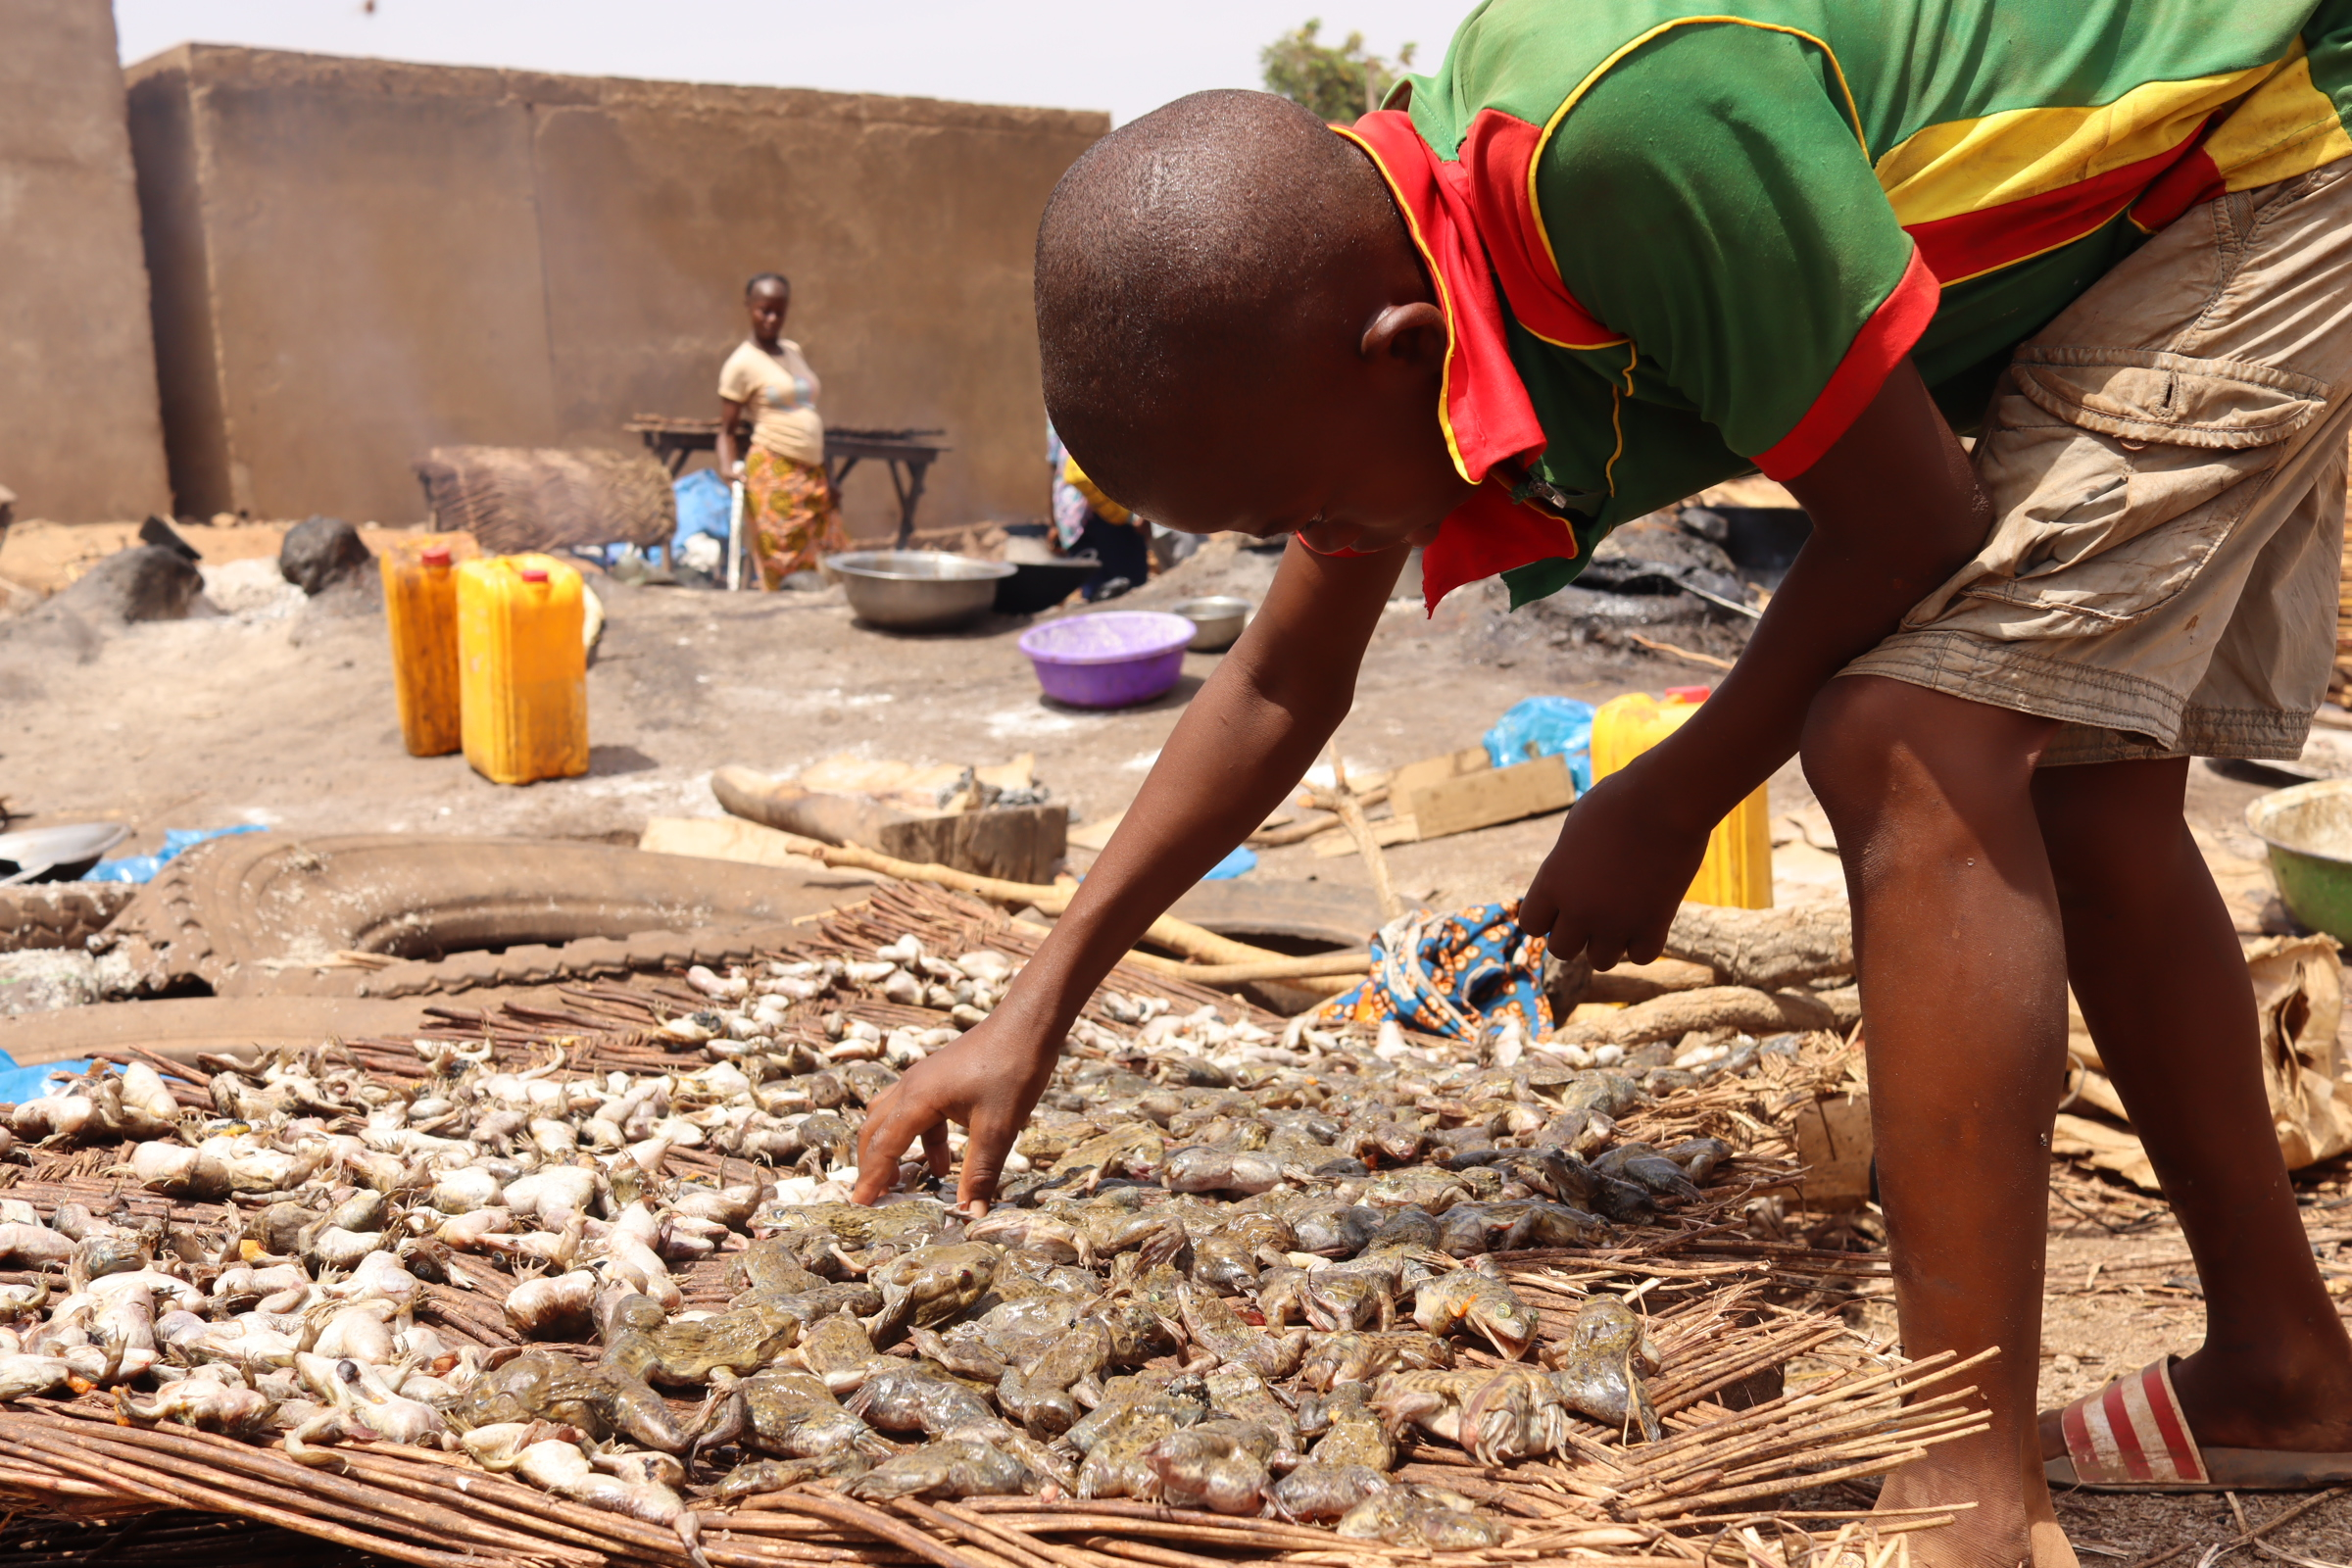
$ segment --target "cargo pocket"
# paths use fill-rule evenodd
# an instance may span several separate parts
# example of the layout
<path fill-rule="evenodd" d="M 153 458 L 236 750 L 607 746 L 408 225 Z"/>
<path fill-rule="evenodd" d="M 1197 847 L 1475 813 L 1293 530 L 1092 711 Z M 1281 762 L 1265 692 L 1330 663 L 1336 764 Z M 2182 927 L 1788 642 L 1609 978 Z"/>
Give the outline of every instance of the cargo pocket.
<path fill-rule="evenodd" d="M 2021 611 L 2007 635 L 2060 637 L 2110 631 L 2149 615 L 2188 586 L 2227 540 L 2296 435 L 2326 415 L 2329 388 L 2312 378 L 2246 362 L 2197 359 L 2159 351 L 2034 345 L 2019 353 L 1978 449 L 1978 470 L 1999 521 L 1981 555 L 1936 598 L 1990 600 Z"/>
<path fill-rule="evenodd" d="M 2021 352 L 2012 365 L 2013 385 L 2030 401 L 2071 424 L 2125 440 L 2211 450 L 2246 450 L 2284 441 L 2319 417 L 2326 410 L 2329 387 L 2313 378 L 2239 361 L 2193 359 L 2168 352 L 2034 346 Z"/>

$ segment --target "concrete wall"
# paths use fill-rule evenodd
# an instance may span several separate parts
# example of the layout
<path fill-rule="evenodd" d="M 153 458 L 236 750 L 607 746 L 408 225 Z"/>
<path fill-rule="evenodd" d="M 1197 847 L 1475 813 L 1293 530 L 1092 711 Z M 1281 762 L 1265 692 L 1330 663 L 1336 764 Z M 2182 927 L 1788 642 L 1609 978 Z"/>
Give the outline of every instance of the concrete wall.
<path fill-rule="evenodd" d="M 169 508 L 148 299 L 113 15 L 107 0 L 0 0 L 0 482 L 18 492 L 17 516 L 74 520 L 133 517 Z"/>
<path fill-rule="evenodd" d="M 627 446 L 620 422 L 636 412 L 713 416 L 718 365 L 745 333 L 741 285 L 756 270 L 783 270 L 796 286 L 788 328 L 824 381 L 823 415 L 836 425 L 945 426 L 954 451 L 934 466 L 920 520 L 930 527 L 1044 512 L 1043 420 L 1030 299 L 1030 250 L 1045 196 L 1071 160 L 1108 127 L 1106 116 L 863 96 L 567 77 L 183 45 L 130 69 L 130 121 L 146 225 L 173 485 L 183 510 L 293 516 L 316 511 L 392 521 L 421 514 L 411 459 L 439 442 Z M 896 514 L 886 478 L 862 466 L 847 486 L 853 531 L 878 534 Z"/>

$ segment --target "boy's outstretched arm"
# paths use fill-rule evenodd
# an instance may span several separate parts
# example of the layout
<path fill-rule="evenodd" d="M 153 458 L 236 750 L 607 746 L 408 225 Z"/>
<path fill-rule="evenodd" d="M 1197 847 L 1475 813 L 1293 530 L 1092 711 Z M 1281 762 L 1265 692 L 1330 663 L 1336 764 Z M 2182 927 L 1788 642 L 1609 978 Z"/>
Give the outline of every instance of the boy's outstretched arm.
<path fill-rule="evenodd" d="M 1788 485 L 1812 517 L 1813 531 L 1739 661 L 1712 698 L 1674 734 L 1591 791 L 1570 812 L 1559 839 L 1532 883 L 1521 912 L 1521 929 L 1548 935 L 1550 952 L 1565 958 L 1584 950 L 1596 967 L 1658 956 L 1679 903 L 1697 869 L 1712 826 L 1795 751 L 1812 699 L 1843 665 L 1894 630 L 1903 614 L 1960 566 L 1984 542 L 1993 519 L 1964 452 L 1907 358 L 1831 450 Z"/>
<path fill-rule="evenodd" d="M 919 1139 L 936 1173 L 951 1169 L 947 1123 L 967 1129 L 957 1201 L 984 1205 L 994 1200 L 1004 1158 L 1049 1081 L 1067 1031 L 1093 990 L 1160 913 L 1256 827 L 1296 785 L 1350 708 L 1358 665 L 1408 553 L 1402 546 L 1374 555 L 1344 559 L 1289 549 L 1262 609 L 1180 720 L 1134 804 L 1055 928 L 986 1021 L 916 1065 L 873 1102 L 859 1138 L 857 1201 L 869 1203 L 896 1185 L 900 1156 Z"/>

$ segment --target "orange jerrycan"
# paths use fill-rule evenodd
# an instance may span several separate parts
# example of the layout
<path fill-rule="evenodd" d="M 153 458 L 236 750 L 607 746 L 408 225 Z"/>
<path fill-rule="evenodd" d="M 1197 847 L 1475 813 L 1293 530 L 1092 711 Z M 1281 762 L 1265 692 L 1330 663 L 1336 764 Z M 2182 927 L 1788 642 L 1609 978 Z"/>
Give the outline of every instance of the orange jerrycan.
<path fill-rule="evenodd" d="M 462 562 L 457 568 L 457 615 L 465 756 L 477 772 L 497 783 L 517 784 L 586 773 L 589 758 L 583 631 L 583 584 L 578 570 L 547 555 L 526 554 Z"/>
<path fill-rule="evenodd" d="M 399 716 L 407 751 L 416 757 L 443 756 L 460 750 L 462 743 L 455 562 L 479 555 L 471 535 L 460 533 L 408 536 L 390 541 L 377 557 L 384 593 Z"/>
<path fill-rule="evenodd" d="M 1772 873 L 1767 785 L 1760 785 L 1711 831 L 1704 859 L 1686 898 L 1693 903 L 1750 908 L 1772 907 Z M 1592 743 L 1592 773 L 1595 780 L 1617 771 L 1686 722 L 1709 694 L 1709 687 L 1670 687 L 1662 702 L 1641 693 L 1627 694 L 1603 703 L 1594 713 Z"/>

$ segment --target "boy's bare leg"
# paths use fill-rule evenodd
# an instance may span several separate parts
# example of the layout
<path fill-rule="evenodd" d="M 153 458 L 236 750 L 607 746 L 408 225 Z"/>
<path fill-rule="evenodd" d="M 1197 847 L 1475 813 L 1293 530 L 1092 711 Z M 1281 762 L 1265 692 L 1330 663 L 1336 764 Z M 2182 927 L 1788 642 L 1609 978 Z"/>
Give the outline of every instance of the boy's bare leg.
<path fill-rule="evenodd" d="M 2194 1254 L 2206 1300 L 2206 1345 L 2173 1369 L 2174 1382 L 2193 1435 L 2204 1446 L 2352 1452 L 2352 1347 L 2318 1271 L 2276 1141 L 2261 1066 L 2257 1018 L 2242 953 L 2228 911 L 2182 817 L 2186 760 L 2052 767 L 2035 778 L 2034 795 L 2061 903 L 2070 974 L 2079 1004 Z M 2066 1446 L 2054 1412 L 2041 1429 L 2044 1454 L 2062 1455 Z"/>
<path fill-rule="evenodd" d="M 1888 1479 L 1882 1507 L 1975 1504 L 1953 1527 L 1913 1537 L 1914 1561 L 1936 1568 L 2013 1568 L 2031 1555 L 2039 1568 L 2075 1562 L 2055 1525 L 2039 1465 L 2034 1410 L 2047 1204 L 2047 1142 L 2064 1070 L 2065 962 L 2057 902 L 2032 794 L 2034 764 L 2053 723 L 1874 676 L 1834 679 L 1814 702 L 1803 740 L 1806 773 L 1836 827 L 1852 899 L 1881 1191 L 1887 1218 L 1904 1352 L 1912 1356 L 1999 1347 L 2001 1358 L 1973 1375 L 1990 1430 L 1939 1447 Z"/>

